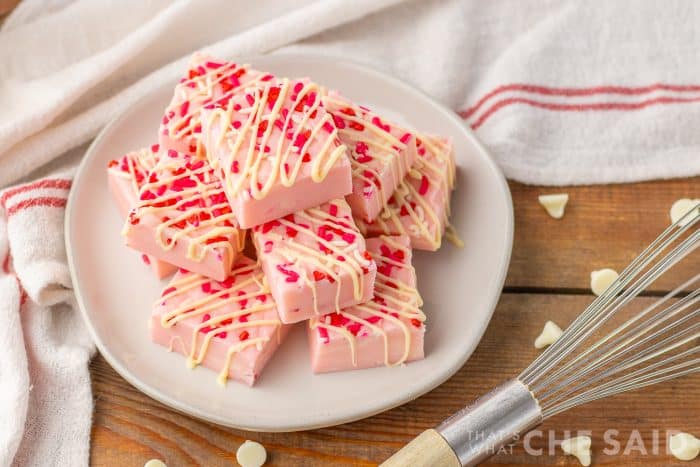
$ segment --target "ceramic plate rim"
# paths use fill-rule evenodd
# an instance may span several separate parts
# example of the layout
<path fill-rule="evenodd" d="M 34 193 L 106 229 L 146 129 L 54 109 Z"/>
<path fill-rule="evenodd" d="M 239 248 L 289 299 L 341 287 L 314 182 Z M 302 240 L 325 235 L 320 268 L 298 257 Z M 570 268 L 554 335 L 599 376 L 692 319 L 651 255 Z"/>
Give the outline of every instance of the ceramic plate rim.
<path fill-rule="evenodd" d="M 269 55 L 244 57 L 239 61 L 253 64 L 258 60 L 270 60 L 277 56 L 307 60 L 341 63 L 382 80 L 409 93 L 417 94 L 428 101 L 447 118 L 458 124 L 464 136 L 485 161 L 489 169 L 498 181 L 501 194 L 506 202 L 504 238 L 505 247 L 499 259 L 498 276 L 494 282 L 496 286 L 488 303 L 488 311 L 477 332 L 478 336 L 464 352 L 462 358 L 438 372 L 439 376 L 419 385 L 418 390 L 404 392 L 389 403 L 359 411 L 354 416 L 330 416 L 318 423 L 300 423 L 296 426 L 285 426 L 280 429 L 272 426 L 247 426 L 233 423 L 225 417 L 213 416 L 157 390 L 144 383 L 118 360 L 103 343 L 91 321 L 83 296 L 79 279 L 80 274 L 74 261 L 72 233 L 77 190 L 70 190 L 65 213 L 64 232 L 69 269 L 78 307 L 84 322 L 100 353 L 115 371 L 129 383 L 148 396 L 181 413 L 224 426 L 251 431 L 270 432 L 289 432 L 322 428 L 360 420 L 405 404 L 431 391 L 442 384 L 455 374 L 473 354 L 492 318 L 505 281 L 512 252 L 514 222 L 512 197 L 505 177 L 493 158 L 457 114 L 420 90 L 398 79 L 363 64 L 350 60 L 309 53 L 278 53 Z M 79 165 L 73 180 L 74 187 L 80 184 L 89 160 L 96 156 L 101 141 L 128 116 L 133 107 L 139 104 L 135 103 L 128 106 L 102 129 L 89 146 Z M 152 93 L 160 91 L 160 85 Z"/>

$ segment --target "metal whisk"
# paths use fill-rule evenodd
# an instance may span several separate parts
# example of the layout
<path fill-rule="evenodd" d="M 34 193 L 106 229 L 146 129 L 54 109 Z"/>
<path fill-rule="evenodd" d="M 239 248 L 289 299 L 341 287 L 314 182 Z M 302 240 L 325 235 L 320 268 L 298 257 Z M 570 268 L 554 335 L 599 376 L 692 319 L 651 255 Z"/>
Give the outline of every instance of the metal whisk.
<path fill-rule="evenodd" d="M 637 389 L 700 371 L 700 272 L 669 293 L 640 309 L 633 300 L 664 274 L 691 254 L 700 244 L 700 204 L 665 231 L 619 275 L 618 279 L 581 314 L 576 318 L 559 339 L 528 366 L 517 378 L 511 379 L 444 421 L 436 428 L 424 432 L 382 465 L 387 466 L 472 466 L 486 460 L 517 435 L 523 434 L 537 426 L 545 419 L 574 407 L 615 394 Z"/>

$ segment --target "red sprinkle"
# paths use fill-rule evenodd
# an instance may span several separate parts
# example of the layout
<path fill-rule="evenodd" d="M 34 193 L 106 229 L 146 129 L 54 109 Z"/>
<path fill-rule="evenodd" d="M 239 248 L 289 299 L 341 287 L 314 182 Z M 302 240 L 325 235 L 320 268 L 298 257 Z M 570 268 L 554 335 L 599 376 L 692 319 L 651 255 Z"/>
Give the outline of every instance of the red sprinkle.
<path fill-rule="evenodd" d="M 278 271 L 279 271 L 286 276 L 286 277 L 285 281 L 291 283 L 297 282 L 299 278 L 299 274 L 296 272 L 286 268 L 284 265 L 278 264 L 276 267 Z"/>
<path fill-rule="evenodd" d="M 427 192 L 429 188 L 429 181 L 426 175 L 423 175 L 419 189 L 419 194 L 424 196 Z"/>
<path fill-rule="evenodd" d="M 187 113 L 189 108 L 189 101 L 186 101 L 181 105 L 180 110 L 180 116 L 184 116 L 188 114 Z"/>
<path fill-rule="evenodd" d="M 249 337 L 249 333 L 246 329 L 239 334 L 239 339 L 240 341 L 244 341 L 248 339 Z"/>
<path fill-rule="evenodd" d="M 319 281 L 323 280 L 326 276 L 326 274 L 320 271 L 316 270 L 313 271 L 313 276 L 315 281 Z"/>
<path fill-rule="evenodd" d="M 332 203 L 331 203 L 329 207 L 329 214 L 334 217 L 338 215 L 338 206 Z"/>

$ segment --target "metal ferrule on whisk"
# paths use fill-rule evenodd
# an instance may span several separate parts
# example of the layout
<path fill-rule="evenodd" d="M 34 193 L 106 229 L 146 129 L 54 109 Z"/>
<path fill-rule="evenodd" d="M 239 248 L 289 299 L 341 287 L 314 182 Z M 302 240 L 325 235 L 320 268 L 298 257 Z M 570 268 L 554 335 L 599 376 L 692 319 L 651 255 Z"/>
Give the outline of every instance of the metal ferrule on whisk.
<path fill-rule="evenodd" d="M 447 419 L 437 427 L 437 431 L 447 442 L 453 450 L 462 466 L 474 466 L 494 455 L 500 448 L 513 441 L 516 436 L 526 432 L 542 423 L 542 412 L 537 400 L 527 386 L 517 379 L 507 381 L 479 399 Z"/>

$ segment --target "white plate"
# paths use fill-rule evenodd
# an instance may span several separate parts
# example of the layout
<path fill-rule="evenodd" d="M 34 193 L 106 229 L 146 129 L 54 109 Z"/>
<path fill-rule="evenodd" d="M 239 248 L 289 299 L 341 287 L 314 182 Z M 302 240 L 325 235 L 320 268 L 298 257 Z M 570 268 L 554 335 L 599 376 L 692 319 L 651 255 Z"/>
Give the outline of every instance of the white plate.
<path fill-rule="evenodd" d="M 168 85 L 137 103 L 103 130 L 87 152 L 73 184 L 66 214 L 66 241 L 75 292 L 85 320 L 104 358 L 128 381 L 148 395 L 181 412 L 227 426 L 260 431 L 288 431 L 316 428 L 357 420 L 403 404 L 435 388 L 456 372 L 473 352 L 490 319 L 504 281 L 512 245 L 512 207 L 508 186 L 494 162 L 456 115 L 408 85 L 360 65 L 317 56 L 273 55 L 247 60 L 256 67 L 284 76 L 307 76 L 350 97 L 401 118 L 416 128 L 453 137 L 458 165 L 458 187 L 452 198 L 453 221 L 467 246 L 461 250 L 446 242 L 438 253 L 417 252 L 415 262 L 427 320 L 426 359 L 400 367 L 317 375 L 311 373 L 303 326 L 298 326 L 281 346 L 254 389 L 232 381 L 224 389 L 216 383 L 216 374 L 207 368 L 187 369 L 184 358 L 150 342 L 146 323 L 152 302 L 163 286 L 141 262 L 140 255 L 124 246 L 120 233 L 122 222 L 107 190 L 106 163 L 132 149 L 152 144 L 156 139 L 158 122 L 173 90 Z"/>

